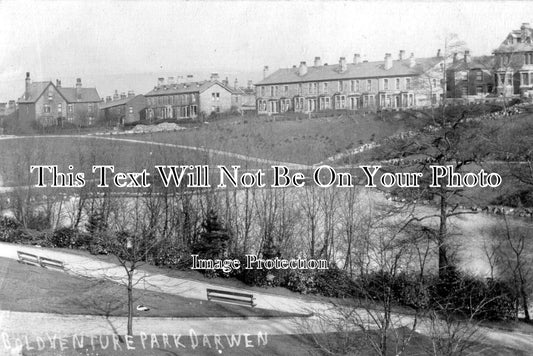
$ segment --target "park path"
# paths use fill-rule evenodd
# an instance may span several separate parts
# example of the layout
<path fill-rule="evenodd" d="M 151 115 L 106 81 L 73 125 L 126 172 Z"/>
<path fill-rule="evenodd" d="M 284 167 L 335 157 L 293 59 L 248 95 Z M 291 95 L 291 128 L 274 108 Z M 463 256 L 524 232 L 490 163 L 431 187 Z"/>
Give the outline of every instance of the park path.
<path fill-rule="evenodd" d="M 273 335 L 334 332 L 336 324 L 325 324 L 322 316 L 335 317 L 336 312 L 326 303 L 250 291 L 256 297 L 257 307 L 262 308 L 295 313 L 316 313 L 310 317 L 277 318 L 243 317 L 227 318 L 182 318 L 138 317 L 134 318 L 134 334 L 138 335 L 142 332 L 148 334 L 180 334 L 187 335 L 191 329 L 198 335 L 246 334 L 256 335 L 260 333 Z M 0 311 L 0 333 L 6 331 L 9 338 L 28 336 L 30 339 L 54 334 L 68 336 L 77 333 L 88 335 L 106 335 L 125 332 L 127 322 L 125 317 L 111 317 L 87 315 L 62 315 L 58 314 L 5 311 Z M 117 282 L 124 281 L 125 276 L 122 267 L 93 258 L 50 249 L 5 243 L 0 243 L 0 257 L 17 259 L 17 250 L 64 261 L 68 273 L 97 278 L 106 278 Z M 140 271 L 138 278 L 143 280 L 135 287 L 178 295 L 185 297 L 206 300 L 205 288 L 213 288 L 229 290 L 233 289 L 203 282 L 176 278 Z M 533 350 L 533 335 L 486 328 L 479 328 L 480 340 L 489 345 L 498 345 L 523 350 Z M 397 321 L 403 325 L 411 325 L 413 321 L 411 317 L 397 315 Z M 419 321 L 418 331 L 425 334 L 429 332 L 428 325 Z M 359 314 L 364 318 L 365 310 L 357 310 Z"/>

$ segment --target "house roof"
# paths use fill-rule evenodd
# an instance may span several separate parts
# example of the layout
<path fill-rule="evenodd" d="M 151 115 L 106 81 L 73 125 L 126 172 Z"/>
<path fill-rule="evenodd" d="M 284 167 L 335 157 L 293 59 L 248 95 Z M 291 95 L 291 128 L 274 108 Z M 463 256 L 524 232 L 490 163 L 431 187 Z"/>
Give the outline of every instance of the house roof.
<path fill-rule="evenodd" d="M 467 63 L 463 60 L 459 60 L 455 63 L 450 64 L 448 67 L 449 70 L 460 71 L 465 70 L 476 69 L 489 70 L 493 68 L 495 62 L 493 56 L 478 56 L 476 57 L 471 57 L 471 61 Z"/>
<path fill-rule="evenodd" d="M 230 92 L 232 92 L 232 90 L 219 81 L 202 81 L 198 82 L 188 82 L 184 83 L 163 85 L 155 88 L 149 92 L 144 95 L 147 96 L 152 96 L 169 95 L 202 92 L 214 85 L 217 84 L 225 89 Z"/>
<path fill-rule="evenodd" d="M 533 51 L 533 42 L 532 44 L 533 36 L 533 30 L 530 28 L 523 28 L 525 29 L 511 31 L 504 41 L 501 44 L 493 53 L 508 53 L 529 51 Z M 508 42 L 512 40 L 512 44 Z M 517 41 L 520 40 L 520 43 Z"/>
<path fill-rule="evenodd" d="M 22 95 L 18 102 L 23 104 L 28 103 L 32 103 L 36 102 L 43 93 L 50 85 L 53 86 L 68 103 L 85 102 L 100 102 L 100 98 L 95 88 L 81 88 L 81 96 L 79 100 L 77 99 L 76 92 L 76 88 L 66 88 L 62 87 L 58 88 L 50 81 L 44 82 L 34 82 L 30 83 L 29 95 L 26 99 L 25 95 Z"/>
<path fill-rule="evenodd" d="M 100 109 L 105 109 L 118 106 L 124 105 L 131 101 L 131 100 L 144 96 L 141 94 L 133 96 L 132 96 L 121 99 L 115 100 L 108 102 L 103 103 L 100 105 Z"/>
<path fill-rule="evenodd" d="M 96 88 L 79 88 L 80 92 L 80 98 L 77 97 L 77 88 L 61 87 L 56 89 L 65 97 L 66 101 L 71 103 L 82 102 L 100 102 L 101 100 Z"/>
<path fill-rule="evenodd" d="M 33 103 L 37 101 L 42 94 L 48 87 L 50 85 L 54 86 L 52 85 L 54 84 L 50 81 L 45 81 L 47 82 L 32 82 L 30 85 L 29 95 L 26 99 L 25 94 L 22 95 L 18 101 L 18 102 L 23 104 L 28 103 Z"/>
<path fill-rule="evenodd" d="M 357 78 L 364 78 L 383 77 L 400 76 L 419 75 L 444 60 L 440 57 L 433 57 L 429 58 L 420 58 L 416 59 L 416 63 L 413 67 L 409 67 L 410 59 L 398 60 L 393 60 L 391 69 L 385 70 L 384 61 L 364 62 L 356 64 L 348 63 L 346 71 L 340 73 L 338 64 L 317 66 L 308 66 L 307 72 L 303 77 L 298 74 L 298 67 L 280 69 L 270 75 L 255 85 L 258 85 L 317 81 L 338 80 Z"/>

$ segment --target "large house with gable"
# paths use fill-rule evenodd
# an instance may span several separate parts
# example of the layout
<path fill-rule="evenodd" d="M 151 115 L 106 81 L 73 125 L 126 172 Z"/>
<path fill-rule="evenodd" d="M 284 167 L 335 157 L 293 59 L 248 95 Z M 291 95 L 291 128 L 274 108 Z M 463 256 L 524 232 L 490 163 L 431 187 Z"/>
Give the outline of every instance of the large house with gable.
<path fill-rule="evenodd" d="M 514 30 L 509 33 L 507 37 L 494 52 L 495 58 L 495 81 L 497 93 L 505 96 L 518 95 L 533 97 L 533 30 L 528 23 L 523 23 L 519 30 Z"/>
<path fill-rule="evenodd" d="M 261 114 L 272 114 L 290 111 L 301 112 L 313 112 L 333 109 L 338 110 L 360 110 L 401 109 L 415 107 L 423 107 L 440 104 L 443 98 L 443 58 L 439 55 L 429 58 L 415 58 L 413 54 L 406 59 L 405 51 L 400 51 L 398 58 L 394 61 L 390 53 L 386 54 L 384 60 L 372 62 L 362 61 L 359 54 L 355 54 L 352 63 L 348 63 L 345 57 L 341 57 L 338 64 L 330 65 L 321 63 L 320 57 L 316 57 L 312 67 L 303 62 L 297 67 L 280 69 L 269 75 L 264 74 L 264 79 L 256 84 L 257 111 Z"/>
<path fill-rule="evenodd" d="M 50 81 L 36 82 L 31 82 L 30 73 L 27 71 L 25 81 L 25 91 L 22 97 L 18 101 L 18 120 L 22 123 L 30 124 L 35 123 L 43 126 L 60 125 L 65 122 L 68 122 L 84 126 L 91 125 L 98 116 L 99 106 L 101 100 L 97 91 L 95 88 L 86 88 L 82 87 L 81 79 L 77 78 L 76 87 L 61 87 L 61 80 L 57 80 L 55 84 Z"/>

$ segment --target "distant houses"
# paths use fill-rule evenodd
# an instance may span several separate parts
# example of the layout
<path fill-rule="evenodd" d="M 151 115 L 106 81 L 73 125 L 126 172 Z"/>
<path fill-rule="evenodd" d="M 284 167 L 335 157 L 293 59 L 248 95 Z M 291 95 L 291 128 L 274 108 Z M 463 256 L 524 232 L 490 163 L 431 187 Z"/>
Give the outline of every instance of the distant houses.
<path fill-rule="evenodd" d="M 120 96 L 116 90 L 113 97 L 109 96 L 107 97 L 105 102 L 100 105 L 101 117 L 103 121 L 112 125 L 122 125 L 136 122 L 144 120 L 147 106 L 147 101 L 145 95 L 135 95 L 133 91 L 129 91 L 127 95 L 123 92 Z"/>
<path fill-rule="evenodd" d="M 57 80 L 55 84 L 50 81 L 38 82 L 31 82 L 30 73 L 27 71 L 25 81 L 25 92 L 18 101 L 18 121 L 22 123 L 31 125 L 35 123 L 42 126 L 61 125 L 66 122 L 83 126 L 87 126 L 93 124 L 98 116 L 99 110 L 100 98 L 96 88 L 88 88 L 82 87 L 81 78 L 77 78 L 75 87 L 61 87 L 61 80 Z"/>
<path fill-rule="evenodd" d="M 494 92 L 495 84 L 494 76 L 492 70 L 494 66 L 494 57 L 490 56 L 486 56 L 472 57 L 469 50 L 465 50 L 462 58 L 460 58 L 458 53 L 454 53 L 452 61 L 448 66 L 446 72 L 447 98 L 457 99 L 458 98 L 472 100 L 482 99 Z"/>
<path fill-rule="evenodd" d="M 338 64 L 322 64 L 320 57 L 316 57 L 311 67 L 304 61 L 297 67 L 279 69 L 256 84 L 258 113 L 276 114 L 289 111 L 302 112 L 314 112 L 328 110 L 374 110 L 383 108 L 392 109 L 410 108 L 440 104 L 443 96 L 441 81 L 443 77 L 442 63 L 444 59 L 438 55 L 430 58 L 415 58 L 413 53 L 407 58 L 404 51 L 400 51 L 397 59 L 393 59 L 390 53 L 386 54 L 383 61 L 370 62 L 361 60 L 360 55 L 356 53 L 350 63 L 344 57 L 340 57 Z"/>

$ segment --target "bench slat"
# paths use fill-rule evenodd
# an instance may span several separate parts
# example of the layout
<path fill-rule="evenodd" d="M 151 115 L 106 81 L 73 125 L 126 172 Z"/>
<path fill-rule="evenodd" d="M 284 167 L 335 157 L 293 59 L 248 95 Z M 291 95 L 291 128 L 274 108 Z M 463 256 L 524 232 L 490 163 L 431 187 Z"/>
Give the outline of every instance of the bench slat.
<path fill-rule="evenodd" d="M 223 290 L 207 289 L 207 293 L 209 294 L 214 293 L 221 294 L 225 294 L 230 295 L 243 297 L 248 298 L 253 298 L 253 295 L 251 294 L 235 292 L 227 291 Z"/>
<path fill-rule="evenodd" d="M 207 298 L 210 302 L 211 300 L 249 306 L 254 307 L 255 305 L 254 301 L 255 299 L 252 294 L 243 293 L 211 289 L 206 289 L 207 293 Z"/>

